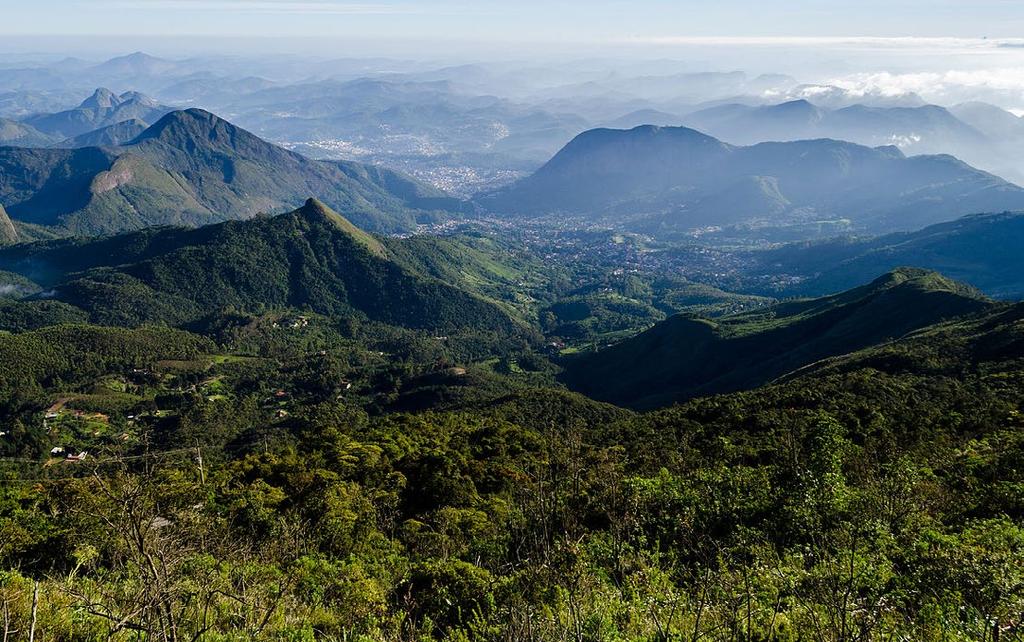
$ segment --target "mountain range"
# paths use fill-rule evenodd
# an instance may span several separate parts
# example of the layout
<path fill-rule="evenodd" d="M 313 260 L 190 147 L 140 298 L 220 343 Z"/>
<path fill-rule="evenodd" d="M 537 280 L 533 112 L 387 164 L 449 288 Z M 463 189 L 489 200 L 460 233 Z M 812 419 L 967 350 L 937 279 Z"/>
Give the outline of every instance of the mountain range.
<path fill-rule="evenodd" d="M 142 94 L 133 91 L 117 95 L 105 88 L 99 88 L 76 108 L 60 112 L 34 115 L 24 119 L 22 122 L 49 136 L 59 139 L 69 139 L 91 131 L 126 121 L 137 120 L 151 124 L 167 113 L 174 110 Z"/>
<path fill-rule="evenodd" d="M 831 110 L 803 99 L 772 105 L 724 104 L 693 112 L 671 123 L 692 127 L 733 144 L 748 145 L 766 141 L 789 141 L 823 138 L 842 140 L 869 146 L 895 145 L 908 155 L 946 153 L 1011 180 L 1024 179 L 1015 150 L 1024 135 L 1024 121 L 1000 108 L 982 103 L 961 104 L 948 109 L 937 105 L 899 106 L 872 106 L 857 104 Z"/>
<path fill-rule="evenodd" d="M 682 315 L 673 316 L 637 336 L 597 352 L 567 360 L 564 379 L 570 387 L 600 400 L 640 408 L 662 406 L 689 398 L 753 388 L 821 360 L 874 346 L 947 319 L 981 312 L 998 306 L 978 291 L 933 272 L 906 268 L 889 273 L 864 286 L 824 298 L 789 301 L 765 308 L 711 320 Z"/>
<path fill-rule="evenodd" d="M 680 232 L 712 226 L 747 225 L 785 226 L 837 221 L 861 232 L 881 233 L 913 229 L 972 213 L 1024 208 L 1024 189 L 947 155 L 907 157 L 894 146 L 874 148 L 828 139 L 765 143 L 739 148 L 690 128 L 642 126 L 629 130 L 594 129 L 578 136 L 534 174 L 500 190 L 479 196 L 476 201 L 485 208 L 509 215 L 569 214 L 624 224 L 626 228 L 652 233 Z"/>
<path fill-rule="evenodd" d="M 280 212 L 311 194 L 348 213 L 359 226 L 378 231 L 407 231 L 413 229 L 419 217 L 433 217 L 439 210 L 463 208 L 462 204 L 406 176 L 378 167 L 349 162 L 317 162 L 266 142 L 208 112 L 192 109 L 168 113 L 125 145 L 114 147 L 87 147 L 72 149 L 48 149 L 0 148 L 0 200 L 14 221 L 67 233 L 90 234 L 107 233 L 163 224 L 197 225 L 223 220 L 249 218 L 261 212 Z"/>
<path fill-rule="evenodd" d="M 934 152 L 941 139 L 943 148 L 951 153 L 957 148 L 985 144 L 986 138 L 981 132 L 962 121 L 945 108 L 933 105 L 913 107 L 873 107 L 855 105 L 839 109 L 829 109 L 817 106 L 806 100 L 798 100 L 775 105 L 753 106 L 742 104 L 726 104 L 698 111 L 683 117 L 684 124 L 734 144 L 748 145 L 766 141 L 787 141 L 824 138 L 843 140 L 871 146 L 898 145 L 907 153 Z"/>

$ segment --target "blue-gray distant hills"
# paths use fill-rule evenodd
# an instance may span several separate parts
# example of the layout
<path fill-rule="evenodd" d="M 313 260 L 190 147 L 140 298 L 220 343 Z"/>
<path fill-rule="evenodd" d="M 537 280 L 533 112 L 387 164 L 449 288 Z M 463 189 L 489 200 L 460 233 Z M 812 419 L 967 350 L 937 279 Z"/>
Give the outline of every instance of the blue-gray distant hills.
<path fill-rule="evenodd" d="M 788 141 L 806 139 L 829 138 L 851 141 L 872 146 L 898 143 L 905 151 L 917 153 L 934 150 L 939 140 L 943 149 L 951 151 L 989 143 L 986 135 L 941 106 L 925 105 L 910 107 L 874 107 L 858 104 L 838 109 L 826 109 L 802 99 L 774 105 L 752 106 L 740 104 L 721 105 L 690 113 L 682 119 L 681 123 L 735 144 L 747 145 L 765 141 Z"/>
<path fill-rule="evenodd" d="M 597 129 L 581 133 L 537 172 L 501 190 L 479 196 L 476 202 L 492 211 L 509 215 L 571 214 L 623 224 L 626 228 L 658 234 L 715 226 L 756 225 L 769 226 L 805 225 L 821 221 L 837 222 L 851 230 L 873 234 L 916 229 L 972 213 L 1024 209 L 1024 189 L 948 155 L 907 156 L 894 146 L 874 148 L 831 139 L 762 143 L 750 146 L 734 146 L 690 128 L 642 126 L 627 130 Z"/>
<path fill-rule="evenodd" d="M 949 108 L 929 104 L 899 107 L 882 107 L 857 104 L 831 110 L 802 99 L 773 105 L 724 104 L 704 109 L 669 122 L 645 121 L 651 124 L 685 125 L 733 144 L 748 145 L 766 141 L 790 141 L 827 138 L 848 141 L 869 146 L 897 145 L 906 155 L 949 153 L 972 165 L 1013 181 L 1024 181 L 1018 152 L 1024 132 L 1024 120 L 995 106 L 982 103 L 966 103 Z"/>
<path fill-rule="evenodd" d="M 403 174 L 370 165 L 340 161 L 316 161 L 274 145 L 204 110 L 191 109 L 168 113 L 125 145 L 55 149 L 0 148 L 0 201 L 22 236 L 30 238 L 55 234 L 103 234 L 167 224 L 199 225 L 291 210 L 292 204 L 313 195 L 349 216 L 358 226 L 383 233 L 414 230 L 417 220 L 464 207 L 463 203 Z"/>
<path fill-rule="evenodd" d="M 24 119 L 23 123 L 47 135 L 61 140 L 72 138 L 99 129 L 127 121 L 136 120 L 151 124 L 167 113 L 174 111 L 172 107 L 162 105 L 155 100 L 138 92 L 126 92 L 118 95 L 105 88 L 99 88 L 76 108 L 59 112 L 38 114 Z"/>
<path fill-rule="evenodd" d="M 752 271 L 797 276 L 781 292 L 786 295 L 820 295 L 853 287 L 885 271 L 908 265 L 939 271 L 952 278 L 967 282 L 993 297 L 1005 299 L 1024 299 L 1024 212 L 1004 212 L 966 216 L 955 221 L 938 224 L 914 232 L 893 234 L 869 239 L 840 238 L 811 243 L 791 244 L 764 253 Z"/>

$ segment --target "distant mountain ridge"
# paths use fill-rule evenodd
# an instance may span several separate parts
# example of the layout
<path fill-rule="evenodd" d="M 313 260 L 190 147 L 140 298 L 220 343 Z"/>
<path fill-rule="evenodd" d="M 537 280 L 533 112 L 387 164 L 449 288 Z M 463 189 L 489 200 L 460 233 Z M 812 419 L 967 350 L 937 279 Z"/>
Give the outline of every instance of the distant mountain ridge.
<path fill-rule="evenodd" d="M 953 278 L 970 284 L 999 299 L 1024 299 L 1024 212 L 1005 212 L 1000 213 L 972 215 L 912 232 L 889 235 L 865 240 L 838 239 L 822 242 L 783 246 L 762 255 L 756 271 L 783 273 L 802 277 L 787 288 L 784 293 L 792 295 L 819 295 L 844 289 L 864 281 L 873 275 L 905 264 L 939 271 Z"/>
<path fill-rule="evenodd" d="M 711 321 L 677 314 L 635 337 L 598 352 L 567 361 L 564 378 L 569 387 L 600 400 L 642 408 L 661 406 L 694 397 L 753 388 L 820 360 L 873 346 L 947 319 L 987 310 L 996 305 L 972 288 L 925 270 L 903 268 L 887 274 L 866 285 L 829 297 L 788 302 Z"/>
<path fill-rule="evenodd" d="M 48 135 L 25 123 L 0 117 L 0 145 L 12 145 L 24 147 L 44 147 L 52 145 L 55 141 L 54 137 Z"/>
<path fill-rule="evenodd" d="M 749 147 L 736 147 L 690 128 L 642 126 L 629 130 L 594 129 L 579 135 L 536 173 L 496 192 L 478 196 L 478 204 L 497 213 L 531 215 L 566 213 L 622 223 L 628 228 L 651 233 L 676 232 L 711 226 L 750 224 L 777 226 L 834 220 L 846 221 L 851 229 L 875 233 L 909 230 L 976 212 L 1024 208 L 1024 189 L 946 155 L 907 157 L 894 147 L 871 148 L 846 142 L 827 139 L 757 144 Z"/>
<path fill-rule="evenodd" d="M 1015 182 L 1024 181 L 1024 174 L 1018 159 L 1017 149 L 1024 138 L 1024 121 L 1003 109 L 983 103 L 966 103 L 948 108 L 931 104 L 908 106 L 883 106 L 858 104 L 832 109 L 802 99 L 778 104 L 765 105 L 725 104 L 690 113 L 672 123 L 693 127 L 733 144 L 749 145 L 767 141 L 792 141 L 822 138 L 843 140 L 872 147 L 894 145 L 907 155 L 950 154 L 980 168 Z"/>
<path fill-rule="evenodd" d="M 823 108 L 803 99 L 774 105 L 752 106 L 740 104 L 721 105 L 692 113 L 682 118 L 682 123 L 735 144 L 748 145 L 768 141 L 789 141 L 822 138 L 844 140 L 868 146 L 897 145 L 911 153 L 919 153 L 923 142 L 930 152 L 935 150 L 934 145 L 927 147 L 930 141 L 941 139 L 948 150 L 967 145 L 977 145 L 985 142 L 984 134 L 961 120 L 948 110 L 935 104 L 915 107 L 876 107 L 854 105 L 838 109 Z"/>
<path fill-rule="evenodd" d="M 204 110 L 192 109 L 168 113 L 124 146 L 42 150 L 0 148 L 0 200 L 14 220 L 52 227 L 68 233 L 89 234 L 107 233 L 165 224 L 199 225 L 224 220 L 249 218 L 261 212 L 285 211 L 290 204 L 314 194 L 333 207 L 349 212 L 358 226 L 381 232 L 410 231 L 420 217 L 435 217 L 440 210 L 460 211 L 464 204 L 397 172 L 357 163 L 314 161 L 269 143 Z"/>
<path fill-rule="evenodd" d="M 88 132 L 131 120 L 139 120 L 147 124 L 151 124 L 168 112 L 174 111 L 172 107 L 163 105 L 143 94 L 132 91 L 118 95 L 105 88 L 99 88 L 75 109 L 49 114 L 40 114 L 23 119 L 24 123 L 60 140 L 72 138 Z"/>

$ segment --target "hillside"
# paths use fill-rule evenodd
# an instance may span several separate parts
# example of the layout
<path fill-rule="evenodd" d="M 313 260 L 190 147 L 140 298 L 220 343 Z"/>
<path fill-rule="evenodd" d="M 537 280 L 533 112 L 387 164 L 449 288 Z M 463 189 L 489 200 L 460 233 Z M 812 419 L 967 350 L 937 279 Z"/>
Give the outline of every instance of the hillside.
<path fill-rule="evenodd" d="M 1024 207 L 1024 189 L 972 167 L 950 156 L 905 156 L 895 147 L 873 148 L 829 139 L 760 144 L 740 148 L 688 128 L 644 126 L 629 130 L 592 130 L 579 135 L 536 173 L 510 186 L 476 199 L 485 208 L 511 215 L 574 214 L 650 233 L 672 233 L 710 226 L 745 224 L 781 226 L 831 221 L 855 230 L 880 233 L 912 229 L 972 213 Z"/>
<path fill-rule="evenodd" d="M 45 147 L 55 143 L 54 138 L 43 133 L 28 124 L 5 118 L 0 118 L 0 145 L 5 145 L 27 147 Z"/>
<path fill-rule="evenodd" d="M 131 119 L 96 129 L 65 140 L 56 146 L 73 148 L 82 147 L 93 147 L 116 146 L 127 144 L 139 136 L 149 125 L 140 119 Z"/>
<path fill-rule="evenodd" d="M 101 234 L 164 224 L 197 225 L 226 220 L 250 218 L 260 212 L 281 212 L 313 193 L 330 206 L 347 212 L 358 226 L 376 231 L 407 231 L 414 227 L 418 217 L 436 217 L 438 210 L 462 208 L 462 204 L 406 176 L 379 167 L 347 162 L 316 162 L 266 142 L 205 111 L 195 109 L 169 113 L 124 146 L 65 150 L 30 150 L 0 147 L 0 200 L 14 219 L 77 234 Z"/>
<path fill-rule="evenodd" d="M 71 239 L 18 246 L 3 252 L 0 262 L 13 272 L 23 274 L 43 286 L 55 289 L 55 299 L 73 303 L 112 324 L 130 324 L 152 320 L 181 324 L 225 307 L 254 311 L 267 306 L 309 308 L 317 312 L 344 315 L 359 311 L 374 320 L 405 327 L 423 328 L 464 326 L 479 322 L 474 313 L 494 314 L 499 327 L 501 314 L 482 301 L 435 281 L 420 277 L 386 258 L 385 246 L 319 202 L 311 199 L 300 209 L 277 217 L 227 223 L 196 229 L 151 229 L 98 240 Z M 465 306 L 464 314 L 442 319 L 443 310 Z"/>
<path fill-rule="evenodd" d="M 0 335 L 0 415 L 4 420 L 4 521 L 19 537 L 5 540 L 11 621 L 29 622 L 38 595 L 38 628 L 54 640 L 88 623 L 107 635 L 108 619 L 89 614 L 82 587 L 95 588 L 116 609 L 126 591 L 146 591 L 160 552 L 184 556 L 167 571 L 188 593 L 169 595 L 184 634 L 200 637 L 207 603 L 231 617 L 209 619 L 218 635 L 231 636 L 254 610 L 225 591 L 243 571 L 277 578 L 294 571 L 302 582 L 248 586 L 247 595 L 268 623 L 264 637 L 285 637 L 312 621 L 341 638 L 351 628 L 371 639 L 387 639 L 390 624 L 414 623 L 423 640 L 470 636 L 484 625 L 503 639 L 520 639 L 516 609 L 544 610 L 570 624 L 579 610 L 616 636 L 655 640 L 673 618 L 730 634 L 745 620 L 766 639 L 798 639 L 801 631 L 822 631 L 822 639 L 845 640 L 884 630 L 914 640 L 931 627 L 957 640 L 981 640 L 997 621 L 1013 634 L 1024 591 L 1017 581 L 1024 542 L 1022 507 L 1024 307 L 1002 305 L 822 364 L 755 390 L 698 399 L 650 413 L 633 413 L 542 384 L 532 373 L 498 373 L 480 364 L 454 369 L 428 361 L 406 362 L 347 344 L 285 355 L 237 355 L 204 338 L 168 328 L 109 328 L 71 324 Z M 920 288 L 972 293 L 931 274 L 907 274 Z M 49 572 L 36 581 L 27 568 L 45 550 Z M 104 566 L 81 564 L 83 552 L 102 551 Z M 83 621 L 66 622 L 67 604 L 83 608 Z M 539 640 L 563 639 L 571 624 Z"/>
<path fill-rule="evenodd" d="M 297 210 L 276 217 L 224 223 L 195 229 L 168 228 L 152 229 L 101 239 L 68 239 L 16 246 L 0 251 L 0 269 L 23 275 L 48 290 L 48 297 L 84 309 L 93 322 L 111 325 L 165 324 L 181 326 L 227 310 L 256 313 L 271 309 L 297 309 L 354 320 L 434 332 L 480 329 L 503 335 L 526 333 L 494 304 L 436 280 L 418 274 L 389 259 L 385 246 L 315 199 Z"/>
<path fill-rule="evenodd" d="M 1024 297 L 1024 258 L 1020 250 L 1024 245 L 1024 213 L 1005 213 L 967 216 L 951 222 L 931 226 L 916 232 L 889 235 L 874 239 L 860 240 L 841 239 L 827 242 L 789 245 L 764 253 L 758 270 L 799 275 L 802 281 L 786 287 L 785 294 L 819 295 L 839 291 L 865 281 L 873 275 L 904 265 L 913 265 L 941 272 L 951 278 L 971 284 L 993 297 L 1004 299 L 1018 299 Z"/>
<path fill-rule="evenodd" d="M 976 291 L 933 272 L 905 268 L 890 273 L 865 286 L 825 298 L 786 302 L 751 312 L 724 317 L 715 321 L 676 315 L 633 338 L 596 353 L 568 360 L 564 379 L 569 386 L 594 398 L 632 407 L 655 407 L 698 396 L 753 388 L 819 360 L 873 346 L 946 319 L 989 309 L 994 305 Z"/>

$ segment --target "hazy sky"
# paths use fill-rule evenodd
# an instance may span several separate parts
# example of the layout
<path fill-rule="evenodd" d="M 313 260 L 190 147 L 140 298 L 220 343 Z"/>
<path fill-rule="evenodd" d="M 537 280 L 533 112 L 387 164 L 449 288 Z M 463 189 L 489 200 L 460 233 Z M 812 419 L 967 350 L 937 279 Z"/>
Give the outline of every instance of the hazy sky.
<path fill-rule="evenodd" d="M 391 0 L 0 0 L 0 33 L 11 35 L 216 35 L 250 37 L 295 36 L 475 41 L 494 39 L 508 41 L 639 42 L 691 36 L 901 36 L 1012 37 L 1024 34 L 1024 2 L 1017 0 Z"/>

